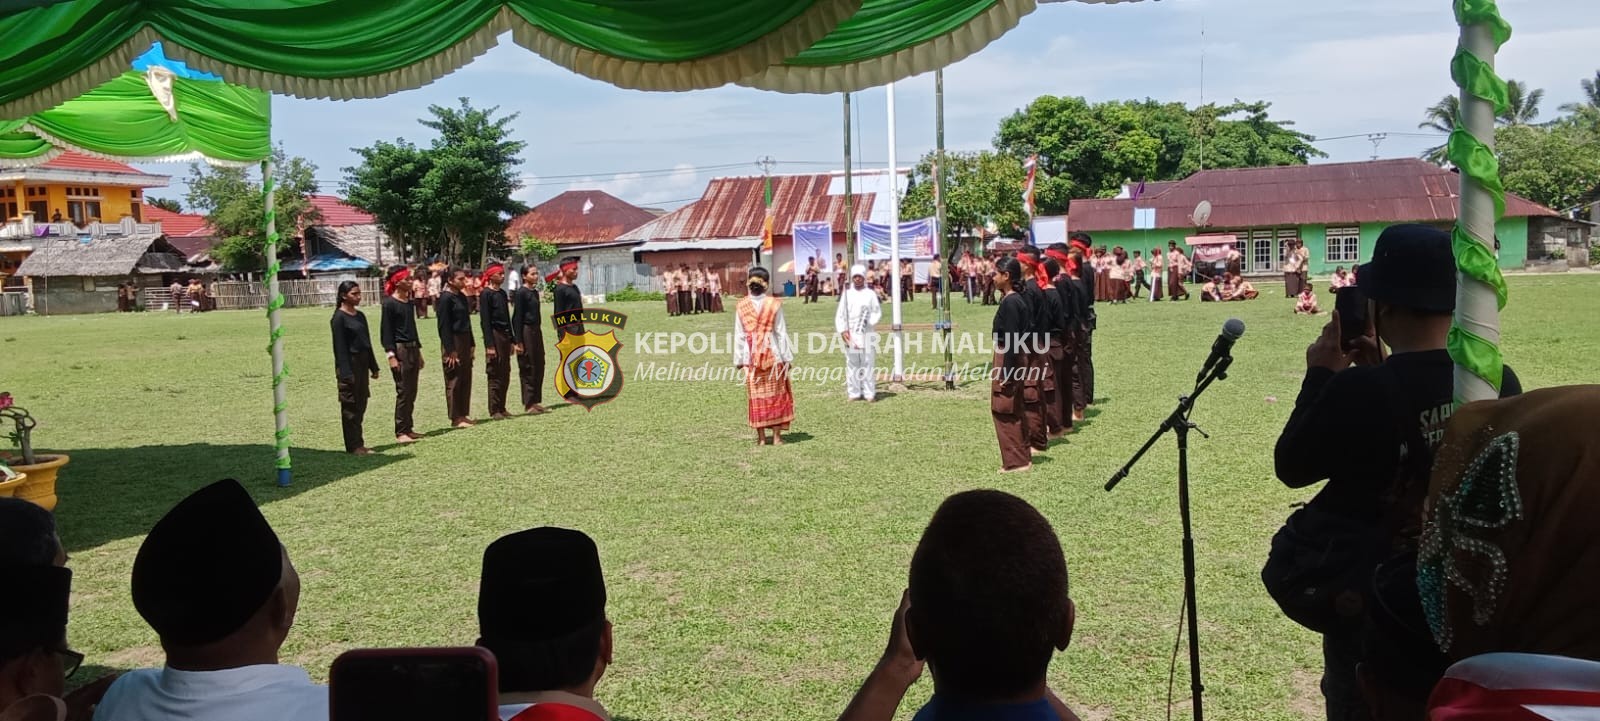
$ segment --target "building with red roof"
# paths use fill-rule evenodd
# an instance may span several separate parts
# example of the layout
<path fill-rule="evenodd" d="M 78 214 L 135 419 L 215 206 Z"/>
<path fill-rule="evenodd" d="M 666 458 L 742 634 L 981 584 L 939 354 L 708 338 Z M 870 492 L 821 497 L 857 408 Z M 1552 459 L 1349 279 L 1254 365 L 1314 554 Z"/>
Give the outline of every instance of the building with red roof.
<path fill-rule="evenodd" d="M 1200 171 L 1180 181 L 1149 183 L 1137 200 L 1127 191 L 1118 199 L 1075 199 L 1069 207 L 1068 226 L 1071 231 L 1091 233 L 1096 246 L 1122 246 L 1129 251 L 1202 244 L 1233 243 L 1242 255 L 1245 274 L 1268 275 L 1280 274 L 1286 240 L 1300 240 L 1310 254 L 1310 273 L 1325 274 L 1369 260 L 1378 234 L 1387 226 L 1400 223 L 1422 223 L 1448 228 L 1454 225 L 1459 207 L 1459 174 L 1418 159 L 1393 159 L 1376 161 Z M 1553 256 L 1558 248 L 1586 243 L 1586 227 L 1532 201 L 1508 193 L 1506 213 L 1496 228 L 1501 244 L 1498 261 L 1503 268 L 1523 268 L 1529 261 Z M 1142 211 L 1147 222 L 1136 225 L 1136 210 Z M 1195 217 L 1203 202 L 1210 212 Z"/>

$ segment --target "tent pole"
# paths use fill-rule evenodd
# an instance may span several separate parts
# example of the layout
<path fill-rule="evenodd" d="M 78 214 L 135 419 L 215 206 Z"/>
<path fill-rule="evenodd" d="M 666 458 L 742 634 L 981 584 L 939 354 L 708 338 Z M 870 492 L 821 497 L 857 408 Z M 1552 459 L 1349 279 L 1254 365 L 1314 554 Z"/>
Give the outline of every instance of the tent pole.
<path fill-rule="evenodd" d="M 289 434 L 287 409 L 286 370 L 283 354 L 283 330 L 280 311 L 284 304 L 279 282 L 280 265 L 278 259 L 278 237 L 275 215 L 275 183 L 271 159 L 262 162 L 266 246 L 264 251 L 267 263 L 265 283 L 269 300 L 267 307 L 270 331 L 269 349 L 271 357 L 275 423 L 275 462 L 278 486 L 288 487 L 291 482 L 291 461 L 288 438 Z"/>
<path fill-rule="evenodd" d="M 889 181 L 888 191 L 889 201 L 891 298 L 892 306 L 892 330 L 894 337 L 894 351 L 891 383 L 903 383 L 904 343 L 901 296 L 902 292 L 900 268 L 900 222 L 896 143 L 895 86 L 892 82 L 887 84 L 888 167 Z"/>
<path fill-rule="evenodd" d="M 1496 108 L 1496 90 L 1503 96 L 1504 83 L 1495 73 L 1495 54 L 1510 32 L 1493 0 L 1469 4 L 1455 0 L 1455 10 L 1460 29 L 1459 44 L 1451 72 L 1461 91 L 1461 116 L 1448 144 L 1449 159 L 1462 171 L 1459 220 L 1453 235 L 1453 248 L 1458 270 L 1456 309 L 1448 345 L 1454 364 L 1454 399 L 1459 403 L 1498 398 L 1502 367 L 1499 315 L 1506 288 L 1493 249 L 1498 212 L 1504 196 L 1494 152 Z"/>
<path fill-rule="evenodd" d="M 943 265 L 947 268 L 955 262 L 954 250 L 949 244 L 949 237 L 946 231 L 946 204 L 944 192 L 946 165 L 944 134 L 944 89 L 942 69 L 935 71 L 935 87 L 936 155 L 934 181 L 935 187 L 937 222 L 939 238 L 937 247 L 943 256 Z M 945 389 L 955 390 L 954 364 L 952 342 L 952 288 L 945 288 L 940 297 L 945 359 Z M 930 278 L 930 284 L 942 284 L 943 278 L 950 275 L 945 271 L 940 278 Z"/>
<path fill-rule="evenodd" d="M 844 174 L 846 259 L 847 264 L 853 264 L 856 258 L 854 213 L 852 189 L 852 175 L 851 128 L 851 100 L 850 93 L 843 93 L 844 127 Z M 848 276 L 846 282 L 854 282 Z M 837 291 L 842 295 L 844 288 Z"/>

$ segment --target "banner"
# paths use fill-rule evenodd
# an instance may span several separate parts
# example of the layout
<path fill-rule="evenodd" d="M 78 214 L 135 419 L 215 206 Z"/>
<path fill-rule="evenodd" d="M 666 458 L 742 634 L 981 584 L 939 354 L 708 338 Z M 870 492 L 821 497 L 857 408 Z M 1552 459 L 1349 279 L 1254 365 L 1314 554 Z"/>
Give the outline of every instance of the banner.
<path fill-rule="evenodd" d="M 903 222 L 899 225 L 900 257 L 912 259 L 930 259 L 937 251 L 935 247 L 937 226 L 934 218 L 926 218 L 918 220 Z M 883 260 L 891 257 L 890 236 L 890 225 L 861 222 L 859 226 L 857 258 L 863 260 Z"/>
<path fill-rule="evenodd" d="M 833 244 L 831 224 L 827 222 L 794 223 L 792 231 L 794 256 L 794 268 L 797 275 L 805 273 L 811 258 L 816 257 L 822 273 L 831 273 L 836 270 L 833 266 Z"/>
<path fill-rule="evenodd" d="M 1031 225 L 1031 236 L 1032 244 L 1043 249 L 1054 243 L 1066 244 L 1068 240 L 1068 218 L 1064 216 L 1040 216 L 1033 218 Z"/>

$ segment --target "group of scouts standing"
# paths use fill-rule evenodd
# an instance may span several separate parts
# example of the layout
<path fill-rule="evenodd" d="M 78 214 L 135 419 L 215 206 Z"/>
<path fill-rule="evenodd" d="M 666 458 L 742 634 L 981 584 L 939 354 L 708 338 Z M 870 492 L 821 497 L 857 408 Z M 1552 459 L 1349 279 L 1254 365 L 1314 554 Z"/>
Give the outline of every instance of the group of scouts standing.
<path fill-rule="evenodd" d="M 1093 302 L 1122 303 L 1137 299 L 1153 301 L 1187 299 L 1189 295 L 1184 280 L 1195 270 L 1191 259 L 1177 247 L 1176 242 L 1169 242 L 1167 251 L 1152 247 L 1147 260 L 1142 251 L 1136 250 L 1130 255 L 1123 247 L 1086 248 L 1081 251 L 1082 263 L 1093 279 Z M 952 269 L 953 287 L 961 290 L 969 304 L 978 298 L 983 305 L 997 305 L 1001 295 L 994 280 L 998 261 L 1006 257 L 1003 253 L 980 256 L 967 251 Z"/>
<path fill-rule="evenodd" d="M 992 329 L 995 341 L 991 381 L 991 407 L 1002 463 L 1001 472 L 1025 471 L 1032 467 L 1032 456 L 1047 452 L 1051 441 L 1071 431 L 1094 399 L 1094 376 L 1091 341 L 1095 328 L 1096 275 L 1087 258 L 1092 240 L 1086 234 L 1073 233 L 1070 244 L 1055 243 L 1043 251 L 1032 245 L 1022 247 L 1015 255 L 994 259 L 991 280 L 999 299 Z"/>
<path fill-rule="evenodd" d="M 523 409 L 526 414 L 541 414 L 545 357 L 539 285 L 526 282 L 509 296 L 503 288 L 507 267 L 494 262 L 480 274 L 484 282 L 479 296 L 479 323 L 485 352 L 489 416 L 496 420 L 510 417 L 506 407 L 512 362 L 518 366 Z M 356 281 L 345 281 L 337 288 L 338 306 L 330 322 L 346 451 L 360 456 L 372 453 L 363 442 L 363 421 L 370 392 L 369 381 L 377 379 L 380 371 L 364 314 L 360 311 L 361 289 Z M 412 268 L 398 264 L 386 272 L 379 335 L 396 388 L 394 420 L 396 441 L 407 445 L 421 439 L 413 427 L 413 413 L 420 372 L 424 366 L 413 296 Z M 452 426 L 465 429 L 476 424 L 469 411 L 476 346 L 471 321 L 471 306 L 467 298 L 468 271 L 449 267 L 436 274 L 443 280 L 435 303 L 448 414 Z M 553 311 L 558 314 L 582 309 L 582 296 L 575 284 L 578 258 L 568 257 L 544 280 L 556 282 Z M 538 267 L 530 262 L 521 269 L 521 279 L 539 278 Z M 582 332 L 578 327 L 557 327 L 557 338 L 566 332 Z"/>
<path fill-rule="evenodd" d="M 719 313 L 724 311 L 722 300 L 722 280 L 719 273 L 708 271 L 702 263 L 692 270 L 686 263 L 676 270 L 669 267 L 663 272 L 662 279 L 668 314 L 672 316 L 708 312 Z"/>

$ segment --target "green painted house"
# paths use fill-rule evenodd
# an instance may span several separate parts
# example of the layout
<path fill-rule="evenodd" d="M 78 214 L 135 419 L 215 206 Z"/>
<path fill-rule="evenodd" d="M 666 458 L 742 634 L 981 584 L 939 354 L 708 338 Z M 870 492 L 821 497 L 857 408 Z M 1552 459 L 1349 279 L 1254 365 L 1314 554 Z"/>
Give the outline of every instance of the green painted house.
<path fill-rule="evenodd" d="M 1130 188 L 1121 199 L 1076 199 L 1070 204 L 1069 230 L 1091 233 L 1096 245 L 1146 251 L 1175 241 L 1183 248 L 1192 236 L 1233 236 L 1248 276 L 1280 275 L 1285 240 L 1300 239 L 1310 253 L 1310 273 L 1327 276 L 1340 266 L 1351 267 L 1369 259 L 1378 235 L 1386 226 L 1406 222 L 1432 224 L 1446 229 L 1454 225 L 1459 205 L 1459 175 L 1416 158 L 1365 162 L 1201 171 L 1183 180 L 1145 184 L 1142 191 Z M 1587 247 L 1587 225 L 1565 218 L 1552 209 L 1508 194 L 1506 215 L 1497 225 L 1500 267 L 1520 270 L 1532 261 L 1564 256 L 1566 247 Z M 1210 214 L 1198 228 L 1194 216 L 1202 201 L 1210 205 Z"/>

